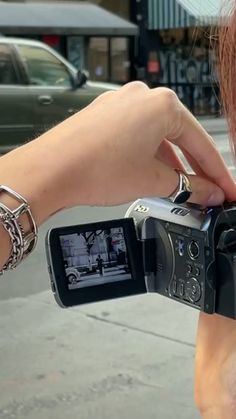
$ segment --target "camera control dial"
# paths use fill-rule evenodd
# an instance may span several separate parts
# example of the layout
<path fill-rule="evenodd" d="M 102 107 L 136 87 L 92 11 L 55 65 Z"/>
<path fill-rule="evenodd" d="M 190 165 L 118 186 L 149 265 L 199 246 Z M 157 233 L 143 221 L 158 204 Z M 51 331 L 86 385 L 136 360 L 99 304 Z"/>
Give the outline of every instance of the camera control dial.
<path fill-rule="evenodd" d="M 200 253 L 199 244 L 195 241 L 193 240 L 189 243 L 188 248 L 188 252 L 191 259 L 194 260 L 198 258 Z"/>
<path fill-rule="evenodd" d="M 192 277 L 187 281 L 185 291 L 186 298 L 190 300 L 193 303 L 195 303 L 199 301 L 201 297 L 202 293 L 200 284 L 198 280 L 196 278 Z"/>

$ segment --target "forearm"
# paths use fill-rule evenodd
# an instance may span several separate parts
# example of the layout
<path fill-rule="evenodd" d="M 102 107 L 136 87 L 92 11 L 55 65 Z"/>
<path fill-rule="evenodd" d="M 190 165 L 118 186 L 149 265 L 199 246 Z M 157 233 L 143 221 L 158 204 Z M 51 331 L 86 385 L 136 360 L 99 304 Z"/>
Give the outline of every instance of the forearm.
<path fill-rule="evenodd" d="M 11 188 L 22 195 L 28 202 L 31 208 L 35 221 L 38 226 L 48 219 L 51 215 L 63 208 L 80 202 L 79 197 L 83 195 L 82 191 L 83 185 L 83 175 L 79 176 L 83 167 L 78 149 L 78 141 L 72 141 L 71 137 L 73 128 L 73 123 L 72 126 L 59 126 L 50 131 L 39 138 L 7 154 L 0 159 L 0 184 L 5 185 Z M 11 250 L 9 235 L 0 224 L 0 268 L 7 260 Z M 4 192 L 0 194 L 0 201 L 11 208 L 15 208 L 18 203 Z M 23 225 L 25 231 L 29 231 L 29 227 L 26 216 L 20 220 Z M 71 193 L 73 186 L 73 182 L 78 185 L 77 189 L 74 193 L 76 197 Z M 77 182 L 71 178 L 73 176 L 77 178 Z M 76 166 L 73 161 L 76 155 Z M 67 137 L 71 140 L 67 142 Z"/>
<path fill-rule="evenodd" d="M 201 413 L 203 419 L 236 419 L 236 322 L 232 319 L 217 315 L 209 315 L 202 312 L 199 317 L 197 340 L 195 374 L 195 403 Z"/>
<path fill-rule="evenodd" d="M 199 173 L 204 173 L 204 177 L 190 176 L 192 190 L 191 201 L 204 205 L 220 205 L 226 199 L 236 200 L 235 184 L 210 138 L 177 98 L 173 91 L 166 89 L 156 89 L 152 91 L 145 85 L 138 82 L 123 87 L 116 92 L 110 92 L 98 98 L 87 107 L 36 140 L 16 150 L 0 159 L 0 184 L 8 186 L 23 196 L 29 203 L 37 225 L 45 221 L 49 216 L 62 208 L 67 208 L 78 205 L 116 205 L 131 201 L 140 196 L 168 196 L 177 188 L 179 177 L 174 168 L 183 168 L 169 141 L 187 151 Z M 1 229 L 0 240 L 0 266 L 6 261 L 10 251 L 7 234 Z M 0 198 L 10 206 L 15 204 L 2 192 Z M 159 154 L 164 138 L 168 139 L 164 144 L 164 153 Z"/>
<path fill-rule="evenodd" d="M 235 419 L 236 417 L 236 408 L 235 408 L 228 406 L 224 406 L 220 407 L 215 407 L 205 411 L 201 412 L 200 411 L 201 417 L 203 419 Z"/>
<path fill-rule="evenodd" d="M 198 390 L 197 394 L 195 385 L 195 402 L 202 419 L 236 419 L 236 402 L 235 393 L 236 395 L 235 386 L 234 370 L 233 368 L 229 371 L 225 369 L 224 364 L 219 365 L 214 365 L 214 370 L 212 374 L 209 370 L 207 373 L 202 372 L 202 377 L 197 386 Z M 228 383 L 229 387 L 225 384 Z"/>

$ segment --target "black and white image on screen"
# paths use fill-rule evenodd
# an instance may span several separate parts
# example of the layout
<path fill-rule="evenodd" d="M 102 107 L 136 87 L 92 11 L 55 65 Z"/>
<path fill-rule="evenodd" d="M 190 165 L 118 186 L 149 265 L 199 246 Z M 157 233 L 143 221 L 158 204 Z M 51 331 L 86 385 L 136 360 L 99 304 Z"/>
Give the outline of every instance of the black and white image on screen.
<path fill-rule="evenodd" d="M 69 234 L 60 236 L 60 242 L 62 250 L 65 272 L 68 283 L 69 290 L 104 284 L 132 279 L 128 258 L 126 244 L 124 235 L 124 231 L 122 227 L 117 227 L 104 230 L 98 230 Z"/>

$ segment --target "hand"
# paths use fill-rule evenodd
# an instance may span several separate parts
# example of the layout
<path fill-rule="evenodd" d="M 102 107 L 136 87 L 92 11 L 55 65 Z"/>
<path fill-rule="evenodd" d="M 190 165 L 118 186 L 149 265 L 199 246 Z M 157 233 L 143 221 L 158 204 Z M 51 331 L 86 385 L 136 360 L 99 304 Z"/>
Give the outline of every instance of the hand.
<path fill-rule="evenodd" d="M 236 200 L 236 190 L 234 182 L 216 148 L 212 139 L 179 100 L 173 91 L 165 88 L 150 89 L 140 81 L 125 85 L 119 91 L 105 93 L 80 112 L 74 115 L 35 140 L 17 149 L 1 158 L 0 173 L 1 182 L 22 194 L 29 202 L 38 226 L 52 214 L 63 208 L 79 205 L 113 205 L 128 202 L 139 197 L 167 197 L 176 189 L 179 180 L 174 168 L 185 170 L 172 145 L 177 146 L 184 153 L 196 176 L 189 176 L 193 191 L 191 201 L 207 206 L 220 204 L 225 200 Z"/>
<path fill-rule="evenodd" d="M 181 103 L 173 91 L 163 88 L 150 90 L 144 83 L 134 82 L 123 87 L 118 91 L 105 93 L 86 108 L 59 125 L 39 139 L 41 145 L 46 150 L 56 147 L 57 159 L 48 166 L 48 159 L 45 159 L 45 171 L 49 170 L 58 174 L 56 179 L 63 193 L 64 205 L 68 207 L 81 204 L 98 205 L 112 205 L 128 202 L 139 197 L 152 196 L 167 197 L 175 190 L 178 184 L 178 175 L 172 168 L 185 169 L 173 149 L 174 144 L 183 152 L 197 176 L 190 176 L 193 192 L 191 200 L 204 205 L 218 205 L 225 199 L 232 200 L 236 199 L 236 189 L 234 183 L 219 154 L 212 139 L 204 130 L 197 121 Z"/>
<path fill-rule="evenodd" d="M 104 94 L 83 110 L 60 124 L 37 139 L 17 149 L 1 158 L 0 171 L 1 184 L 7 185 L 21 194 L 28 200 L 38 226 L 55 212 L 62 208 L 83 204 L 92 205 L 111 205 L 128 202 L 139 197 L 152 196 L 168 197 L 178 186 L 178 176 L 173 168 L 185 169 L 173 150 L 174 144 L 183 152 L 197 176 L 190 176 L 193 193 L 190 200 L 205 205 L 217 205 L 226 200 L 236 200 L 236 190 L 234 182 L 211 138 L 181 103 L 173 92 L 167 89 L 161 88 L 150 90 L 145 84 L 134 82 L 123 87 L 118 91 Z M 234 371 L 236 334 L 234 322 L 223 318 L 218 321 L 218 316 L 209 316 L 202 314 L 200 318 L 196 364 L 196 394 L 199 407 L 213 405 L 216 401 L 217 389 L 223 389 L 222 393 L 227 399 L 229 389 L 234 388 Z M 11 249 L 8 234 L 0 225 L 0 267 L 4 264 L 8 258 Z M 2 196 L 1 200 L 11 207 L 8 197 Z M 23 225 L 26 232 L 28 225 Z"/>

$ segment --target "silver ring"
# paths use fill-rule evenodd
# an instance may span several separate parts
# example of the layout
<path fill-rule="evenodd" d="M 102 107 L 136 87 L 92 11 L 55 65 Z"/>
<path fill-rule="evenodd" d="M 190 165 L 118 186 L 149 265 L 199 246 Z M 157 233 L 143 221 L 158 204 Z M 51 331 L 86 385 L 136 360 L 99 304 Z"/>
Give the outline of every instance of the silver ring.
<path fill-rule="evenodd" d="M 179 177 L 179 182 L 176 189 L 174 191 L 168 198 L 169 199 L 174 203 L 178 204 L 182 204 L 186 202 L 190 197 L 192 193 L 192 190 L 190 182 L 186 174 L 181 171 L 177 169 L 174 169 L 178 175 Z"/>

